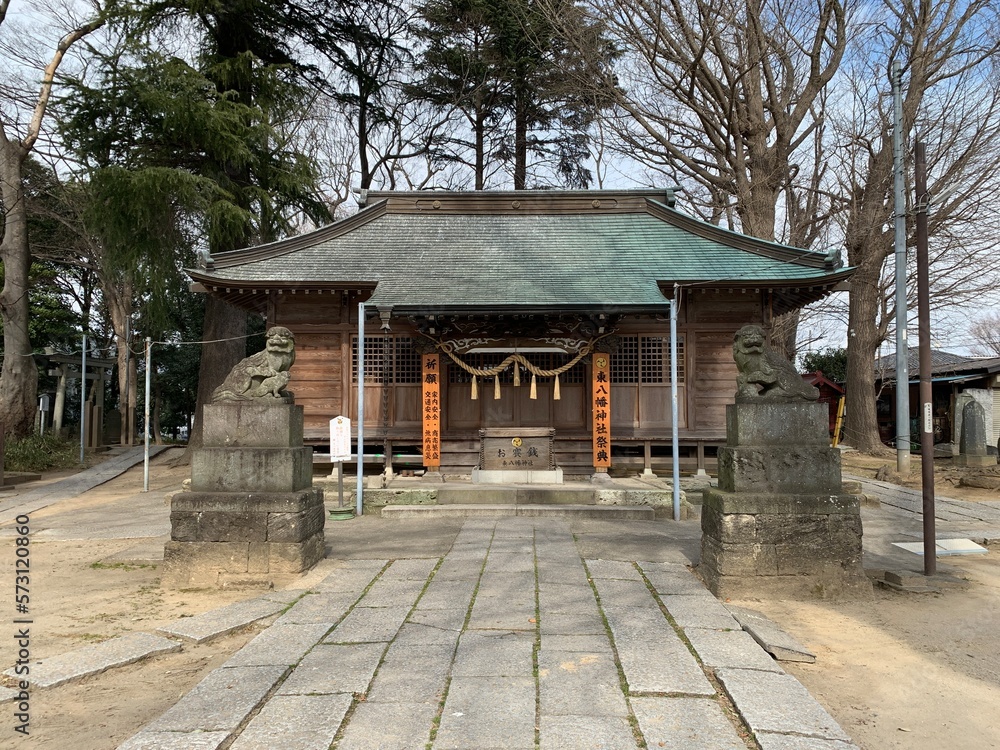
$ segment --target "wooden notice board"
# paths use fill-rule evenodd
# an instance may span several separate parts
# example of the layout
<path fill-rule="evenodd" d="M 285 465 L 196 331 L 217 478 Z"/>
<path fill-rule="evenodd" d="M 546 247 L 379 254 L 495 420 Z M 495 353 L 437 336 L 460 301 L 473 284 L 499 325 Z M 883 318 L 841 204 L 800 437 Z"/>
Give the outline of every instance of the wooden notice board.
<path fill-rule="evenodd" d="M 595 468 L 608 468 L 611 464 L 610 453 L 611 447 L 610 360 L 610 354 L 596 351 L 593 355 L 592 412 L 593 464 Z"/>
<path fill-rule="evenodd" d="M 440 436 L 441 415 L 440 382 L 440 356 L 435 353 L 421 355 L 422 367 L 422 404 L 423 464 L 429 468 L 439 469 L 441 463 Z"/>

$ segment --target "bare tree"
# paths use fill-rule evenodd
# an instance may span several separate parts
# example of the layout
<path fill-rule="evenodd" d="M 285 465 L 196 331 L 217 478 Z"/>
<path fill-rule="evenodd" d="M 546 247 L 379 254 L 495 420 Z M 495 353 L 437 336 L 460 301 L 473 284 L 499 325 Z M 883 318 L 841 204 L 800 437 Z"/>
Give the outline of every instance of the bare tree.
<path fill-rule="evenodd" d="M 995 36 L 998 8 L 993 0 L 887 0 L 858 30 L 844 97 L 833 110 L 837 118 L 842 191 L 848 205 L 844 217 L 844 236 L 849 265 L 856 267 L 849 297 L 846 441 L 863 452 L 881 451 L 875 410 L 874 361 L 879 345 L 887 338 L 895 314 L 889 258 L 893 253 L 891 104 L 889 71 L 892 60 L 900 60 L 904 67 L 903 129 L 928 144 L 931 201 L 928 222 L 931 245 L 930 269 L 934 304 L 949 306 L 972 300 L 995 285 L 992 239 L 998 230 L 995 197 L 1000 187 L 1000 97 L 996 65 L 1000 44 Z M 910 262 L 910 277 L 917 272 Z"/>
<path fill-rule="evenodd" d="M 612 67 L 597 59 L 589 68 L 572 71 L 588 79 L 617 106 L 617 115 L 610 120 L 623 152 L 686 188 L 685 198 L 704 219 L 768 240 L 778 240 L 809 248 L 821 236 L 831 217 L 830 194 L 822 189 L 826 181 L 824 143 L 824 93 L 837 71 L 847 44 L 848 17 L 840 0 L 762 2 L 755 0 L 585 0 L 584 11 L 602 22 L 622 55 Z M 794 320 L 783 337 L 795 342 Z M 593 40 L 577 37 L 576 43 L 583 51 Z"/>
<path fill-rule="evenodd" d="M 970 348 L 974 356 L 994 357 L 1000 357 L 1000 312 L 991 312 L 978 317 L 970 326 L 969 333 L 976 343 Z"/>
<path fill-rule="evenodd" d="M 102 26 L 104 22 L 99 6 L 94 8 L 88 18 L 76 24 L 63 34 L 49 60 L 40 71 L 36 99 L 27 114 L 27 122 L 19 122 L 16 115 L 17 107 L 6 106 L 0 114 L 0 195 L 4 219 L 0 255 L 4 268 L 4 282 L 0 297 L 0 319 L 3 325 L 4 348 L 2 369 L 0 373 L 0 418 L 8 434 L 18 436 L 28 435 L 33 428 L 38 376 L 28 332 L 29 302 L 28 276 L 30 261 L 22 169 L 25 161 L 38 141 L 50 99 L 57 71 L 72 46 Z M 8 21 L 9 0 L 0 1 L 0 32 Z"/>

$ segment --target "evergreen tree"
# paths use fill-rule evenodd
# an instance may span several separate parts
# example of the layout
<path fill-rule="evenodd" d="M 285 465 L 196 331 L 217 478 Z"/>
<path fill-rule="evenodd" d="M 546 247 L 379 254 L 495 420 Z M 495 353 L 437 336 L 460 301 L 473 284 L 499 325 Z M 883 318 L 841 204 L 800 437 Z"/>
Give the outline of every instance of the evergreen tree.
<path fill-rule="evenodd" d="M 145 316 L 153 331 L 161 328 L 170 290 L 177 280 L 182 256 L 202 240 L 211 255 L 274 239 L 287 231 L 294 213 L 304 212 L 314 221 L 328 218 L 327 209 L 315 195 L 315 174 L 280 126 L 297 109 L 317 75 L 313 67 L 296 62 L 290 48 L 298 36 L 309 31 L 298 6 L 261 0 L 171 2 L 135 3 L 133 13 L 121 27 L 122 46 L 100 57 L 100 75 L 91 85 L 78 80 L 73 95 L 64 101 L 67 116 L 63 130 L 77 153 L 88 161 L 93 194 L 91 225 L 100 235 L 109 265 L 123 275 L 113 285 L 134 288 L 137 278 L 155 279 Z M 211 296 L 206 302 L 202 340 L 215 342 L 202 352 L 198 402 L 203 404 L 244 352 L 247 314 Z M 165 28 L 192 33 L 197 40 L 197 51 L 189 60 L 156 48 L 155 41 Z M 196 416 L 192 442 L 199 443 L 200 419 Z M 120 347 L 125 344 L 125 331 L 119 331 Z"/>
<path fill-rule="evenodd" d="M 585 164 L 588 154 L 588 133 L 601 104 L 570 84 L 562 72 L 563 66 L 571 66 L 574 53 L 549 18 L 532 0 L 429 0 L 418 9 L 422 22 L 417 32 L 425 47 L 417 66 L 418 81 L 410 87 L 416 96 L 442 109 L 455 108 L 471 126 L 470 139 L 456 138 L 444 145 L 443 158 L 463 161 L 473 166 L 476 188 L 482 190 L 491 171 L 487 163 L 490 156 L 509 164 L 515 190 L 529 187 L 529 154 L 536 155 L 535 170 L 547 162 L 564 186 L 585 188 L 592 178 Z M 571 2 L 558 2 L 563 21 L 572 26 L 575 34 L 590 35 L 599 54 L 614 54 L 601 35 L 599 27 L 580 14 Z M 461 148 L 472 150 L 471 158 L 463 155 Z M 546 186 L 547 179 L 534 186 Z"/>

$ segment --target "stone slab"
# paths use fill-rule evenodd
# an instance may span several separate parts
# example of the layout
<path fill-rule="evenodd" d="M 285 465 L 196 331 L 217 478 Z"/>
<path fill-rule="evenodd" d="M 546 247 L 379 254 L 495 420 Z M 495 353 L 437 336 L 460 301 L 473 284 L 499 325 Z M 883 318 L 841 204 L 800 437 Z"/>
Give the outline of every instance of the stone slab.
<path fill-rule="evenodd" d="M 457 677 L 452 679 L 434 746 L 434 750 L 461 750 L 495 748 L 533 748 L 535 744 L 535 698 L 534 679 L 530 677 Z"/>
<path fill-rule="evenodd" d="M 389 505 L 382 508 L 381 516 L 394 519 L 439 517 L 488 518 L 538 517 L 553 518 L 582 518 L 630 520 L 655 520 L 655 509 L 651 507 L 617 506 L 607 505 L 508 505 L 486 504 L 449 504 L 447 505 Z"/>
<path fill-rule="evenodd" d="M 271 750 L 277 746 L 285 750 L 328 750 L 352 702 L 352 696 L 344 694 L 328 695 L 278 695 L 271 698 L 251 721 L 231 746 L 229 750 Z"/>
<path fill-rule="evenodd" d="M 535 639 L 533 632 L 527 633 L 496 631 L 473 632 L 468 630 L 460 638 L 452 669 L 452 675 L 465 677 L 470 676 L 531 676 L 533 671 L 533 654 Z"/>
<path fill-rule="evenodd" d="M 815 663 L 817 657 L 800 643 L 763 614 L 741 607 L 726 605 L 729 610 L 740 625 L 764 650 L 780 661 Z"/>
<path fill-rule="evenodd" d="M 219 732 L 155 732 L 143 730 L 118 746 L 118 750 L 218 750 L 228 739 L 231 733 L 227 731 Z"/>
<path fill-rule="evenodd" d="M 638 746 L 637 740 L 627 719 L 615 716 L 551 716 L 542 714 L 540 724 L 540 750 L 580 750 L 585 748 L 595 750 L 635 750 Z"/>
<path fill-rule="evenodd" d="M 471 473 L 471 481 L 477 485 L 497 485 L 526 484 L 545 485 L 562 484 L 564 479 L 563 470 L 559 468 L 553 469 L 524 469 L 515 467 L 510 469 L 494 468 L 482 469 L 474 468 Z"/>
<path fill-rule="evenodd" d="M 467 627 L 471 629 L 492 629 L 522 631 L 532 631 L 536 630 L 538 617 L 533 591 L 529 594 L 522 594 L 515 599 L 502 596 L 487 596 L 477 595 Z"/>
<path fill-rule="evenodd" d="M 621 666 L 631 692 L 675 693 L 712 696 L 716 690 L 707 679 L 701 667 L 659 610 L 616 607 L 605 608 L 605 613 L 613 635 Z M 657 644 L 655 649 L 650 648 L 651 643 Z"/>
<path fill-rule="evenodd" d="M 678 626 L 685 629 L 690 628 L 710 628 L 722 630 L 731 629 L 740 629 L 738 622 L 734 619 L 728 609 L 719 601 L 713 597 L 706 597 L 699 595 L 669 595 L 661 598 L 668 612 Z"/>
<path fill-rule="evenodd" d="M 685 635 L 704 665 L 711 668 L 728 668 L 755 669 L 780 673 L 784 671 L 768 653 L 747 633 L 741 630 L 718 630 L 702 628 L 690 628 L 685 630 Z"/>
<path fill-rule="evenodd" d="M 18 697 L 20 691 L 13 689 L 0 686 L 0 704 L 12 701 Z"/>
<path fill-rule="evenodd" d="M 205 447 L 233 448 L 238 447 L 301 447 L 303 443 L 304 411 L 301 405 L 275 403 L 269 404 L 236 401 L 207 404 L 203 407 L 203 443 Z"/>
<path fill-rule="evenodd" d="M 750 670 L 732 669 L 723 669 L 716 672 L 717 677 L 734 704 L 738 713 L 754 733 L 765 732 L 806 735 L 825 739 L 851 742 L 850 738 L 830 715 L 806 690 L 796 679 L 789 675 Z"/>
<path fill-rule="evenodd" d="M 360 601 L 360 605 L 366 607 L 391 607 L 408 604 L 411 608 L 424 589 L 425 581 L 421 580 L 389 580 L 384 574 L 369 590 Z"/>
<path fill-rule="evenodd" d="M 594 582 L 601 600 L 601 606 L 605 609 L 610 607 L 645 608 L 659 608 L 651 592 L 644 581 L 597 579 Z"/>
<path fill-rule="evenodd" d="M 390 561 L 381 559 L 361 559 L 341 562 L 316 588 L 317 591 L 324 592 L 338 591 L 343 592 L 356 592 L 360 594 L 383 569 Z"/>
<path fill-rule="evenodd" d="M 834 740 L 794 735 L 776 734 L 765 732 L 761 732 L 755 735 L 762 750 L 861 750 L 858 746 L 852 743 Z"/>
<path fill-rule="evenodd" d="M 287 668 L 283 666 L 219 668 L 211 672 L 176 704 L 156 720 L 147 725 L 146 730 L 153 732 L 233 731 L 259 706 L 278 681 L 285 675 Z"/>
<path fill-rule="evenodd" d="M 746 746 L 739 737 L 735 728 L 716 701 L 700 698 L 632 697 L 631 705 L 647 747 L 669 750 L 746 750 Z"/>
<path fill-rule="evenodd" d="M 469 606 L 475 587 L 475 580 L 439 580 L 435 577 L 422 594 L 417 604 L 418 609 L 449 609 Z"/>
<path fill-rule="evenodd" d="M 390 665 L 383 663 L 367 693 L 367 701 L 386 704 L 410 703 L 428 703 L 436 709 L 441 703 L 447 681 L 447 667 L 451 657 L 446 660 L 433 665 L 424 661 L 408 664 L 397 662 Z"/>
<path fill-rule="evenodd" d="M 642 576 L 631 562 L 627 562 L 612 560 L 589 559 L 585 561 L 589 576 L 594 579 L 618 579 L 638 581 L 642 581 Z"/>
<path fill-rule="evenodd" d="M 275 621 L 274 625 L 306 624 L 315 623 L 328 623 L 330 627 L 341 619 L 350 608 L 357 601 L 357 594 L 349 592 L 321 592 L 321 593 L 305 595 Z"/>
<path fill-rule="evenodd" d="M 592 611 L 597 607 L 593 589 L 589 585 L 567 584 L 539 583 L 538 588 L 539 610 L 544 613 L 559 613 L 582 612 Z"/>
<path fill-rule="evenodd" d="M 428 558 L 412 558 L 395 560 L 389 568 L 383 575 L 383 579 L 390 580 L 413 581 L 425 581 L 435 569 L 440 561 L 440 557 L 432 557 Z"/>
<path fill-rule="evenodd" d="M 562 613 L 547 613 L 543 610 L 540 614 L 539 628 L 543 638 L 553 635 L 602 635 L 606 633 L 604 622 L 596 608 L 595 610 L 586 612 Z"/>
<path fill-rule="evenodd" d="M 295 624 L 273 624 L 245 645 L 224 664 L 224 667 L 281 665 L 290 666 L 298 663 L 307 652 L 320 641 L 333 625 L 332 621 L 325 623 Z"/>
<path fill-rule="evenodd" d="M 127 665 L 151 656 L 179 651 L 182 646 L 177 641 L 145 633 L 137 632 L 116 637 L 100 643 L 86 646 L 65 654 L 37 661 L 31 665 L 31 682 L 34 687 L 50 688 L 116 667 Z M 14 669 L 3 672 L 8 677 L 15 677 Z"/>
<path fill-rule="evenodd" d="M 571 653 L 551 651 L 543 647 L 538 654 L 538 675 L 539 709 L 542 716 L 570 715 L 581 716 L 615 716 L 627 719 L 629 712 L 621 686 L 617 668 L 611 653 Z"/>
<path fill-rule="evenodd" d="M 337 744 L 338 750 L 410 750 L 427 746 L 438 708 L 437 703 L 385 703 L 369 700 L 359 704 L 354 712 L 341 740 Z"/>
<path fill-rule="evenodd" d="M 437 629 L 441 631 L 448 631 L 456 634 L 462 631 L 468 615 L 468 606 L 448 609 L 441 609 L 425 610 L 417 608 L 410 614 L 407 624 L 411 623 Z"/>
<path fill-rule="evenodd" d="M 364 643 L 349 645 L 319 645 L 307 654 L 284 683 L 280 687 L 278 693 L 282 695 L 299 695 L 344 693 L 349 694 L 366 692 L 385 649 L 385 643 Z"/>
<path fill-rule="evenodd" d="M 660 596 L 680 594 L 712 596 L 705 585 L 687 566 L 677 563 L 667 563 L 639 562 L 638 564 L 644 575 Z"/>
<path fill-rule="evenodd" d="M 325 639 L 325 643 L 362 643 L 387 642 L 392 640 L 410 612 L 412 605 L 386 607 L 374 607 L 356 606 Z"/>
<path fill-rule="evenodd" d="M 266 597 L 258 597 L 247 601 L 237 602 L 215 610 L 211 610 L 192 617 L 179 619 L 156 631 L 165 635 L 199 643 L 226 635 L 238 629 L 246 627 L 255 622 L 278 613 L 287 606 L 286 602 L 276 601 Z"/>
<path fill-rule="evenodd" d="M 575 653 L 612 654 L 611 643 L 605 635 L 561 635 L 557 634 L 551 635 L 543 634 L 541 641 L 541 648 L 547 652 L 571 654 Z"/>

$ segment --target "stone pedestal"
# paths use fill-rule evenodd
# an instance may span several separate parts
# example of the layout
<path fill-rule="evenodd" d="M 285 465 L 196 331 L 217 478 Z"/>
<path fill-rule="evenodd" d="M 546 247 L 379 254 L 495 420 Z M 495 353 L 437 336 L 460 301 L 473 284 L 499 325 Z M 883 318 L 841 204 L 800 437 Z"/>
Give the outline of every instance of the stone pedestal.
<path fill-rule="evenodd" d="M 842 492 L 840 453 L 829 444 L 827 407 L 823 404 L 806 402 L 780 403 L 738 403 L 727 407 L 727 445 L 719 450 L 719 488 L 705 488 L 702 510 L 702 544 L 700 572 L 715 595 L 722 598 L 868 598 L 873 589 L 862 568 L 862 532 L 859 495 Z"/>
<path fill-rule="evenodd" d="M 171 539 L 165 546 L 163 584 L 175 587 L 281 586 L 316 564 L 324 555 L 323 529 L 325 518 L 322 492 L 312 487 L 311 449 L 303 446 L 303 408 L 294 404 L 254 401 L 229 401 L 205 406 L 203 418 L 203 447 L 193 452 L 191 490 L 174 494 L 171 499 Z"/>

